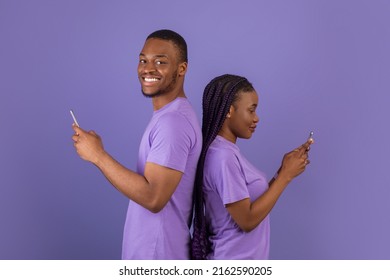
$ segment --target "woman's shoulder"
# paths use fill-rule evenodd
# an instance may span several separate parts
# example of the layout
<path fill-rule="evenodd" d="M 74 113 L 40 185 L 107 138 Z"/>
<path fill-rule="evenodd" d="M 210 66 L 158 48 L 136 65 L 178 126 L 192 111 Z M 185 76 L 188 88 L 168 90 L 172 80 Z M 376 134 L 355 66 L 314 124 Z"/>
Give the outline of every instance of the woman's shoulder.
<path fill-rule="evenodd" d="M 222 139 L 218 136 L 212 143 L 208 149 L 206 158 L 215 162 L 219 162 L 221 163 L 225 162 L 229 162 L 233 160 L 237 160 L 239 156 L 239 150 L 236 145 L 226 140 Z"/>

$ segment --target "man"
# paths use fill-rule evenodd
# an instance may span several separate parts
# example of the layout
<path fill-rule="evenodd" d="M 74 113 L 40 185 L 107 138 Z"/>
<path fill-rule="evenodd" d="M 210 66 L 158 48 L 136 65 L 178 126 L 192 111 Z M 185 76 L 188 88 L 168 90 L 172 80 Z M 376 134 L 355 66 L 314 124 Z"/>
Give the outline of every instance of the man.
<path fill-rule="evenodd" d="M 137 172 L 132 171 L 121 165 L 104 150 L 100 137 L 93 131 L 87 132 L 73 124 L 75 135 L 73 135 L 74 145 L 81 158 L 91 162 L 99 168 L 111 184 L 130 199 L 124 231 L 122 259 L 189 259 L 190 227 L 192 212 L 192 195 L 197 163 L 200 154 L 202 142 L 201 132 L 196 115 L 184 93 L 184 80 L 187 69 L 187 48 L 185 40 L 178 34 L 170 30 L 159 30 L 149 35 L 139 56 L 138 75 L 143 95 L 152 99 L 153 107 L 153 116 L 145 131 L 140 145 Z"/>

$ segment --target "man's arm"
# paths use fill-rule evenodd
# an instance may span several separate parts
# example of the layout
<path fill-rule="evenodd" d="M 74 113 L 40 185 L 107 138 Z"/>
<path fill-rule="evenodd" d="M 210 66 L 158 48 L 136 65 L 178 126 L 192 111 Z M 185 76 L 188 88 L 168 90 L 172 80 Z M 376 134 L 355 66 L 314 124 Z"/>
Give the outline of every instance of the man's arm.
<path fill-rule="evenodd" d="M 72 126 L 76 134 L 73 137 L 75 148 L 82 159 L 89 161 L 96 165 L 113 186 L 129 198 L 152 212 L 156 213 L 162 210 L 171 197 L 179 183 L 182 176 L 182 172 L 152 163 L 146 162 L 145 169 L 143 176 L 125 167 L 118 162 L 104 150 L 100 137 L 93 131 L 88 132 L 76 126 Z"/>

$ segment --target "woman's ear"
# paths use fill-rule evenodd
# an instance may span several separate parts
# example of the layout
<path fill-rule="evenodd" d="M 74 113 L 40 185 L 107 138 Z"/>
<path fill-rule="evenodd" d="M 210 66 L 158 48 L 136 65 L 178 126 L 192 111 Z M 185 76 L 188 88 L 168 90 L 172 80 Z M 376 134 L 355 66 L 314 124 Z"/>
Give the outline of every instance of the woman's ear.
<path fill-rule="evenodd" d="M 229 113 L 228 111 L 226 118 L 231 118 L 233 111 L 234 113 L 234 108 L 232 104 L 229 109 Z"/>

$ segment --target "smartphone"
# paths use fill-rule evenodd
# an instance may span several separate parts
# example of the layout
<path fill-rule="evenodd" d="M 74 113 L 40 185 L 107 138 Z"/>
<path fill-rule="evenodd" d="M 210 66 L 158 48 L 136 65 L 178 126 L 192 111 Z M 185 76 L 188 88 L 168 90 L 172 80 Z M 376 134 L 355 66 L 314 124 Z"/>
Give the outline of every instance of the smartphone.
<path fill-rule="evenodd" d="M 79 127 L 79 125 L 76 118 L 74 113 L 73 110 L 70 110 L 70 113 L 72 117 L 75 124 Z"/>
<path fill-rule="evenodd" d="M 307 140 L 313 139 L 314 132 L 312 131 L 310 131 L 309 135 Z"/>

